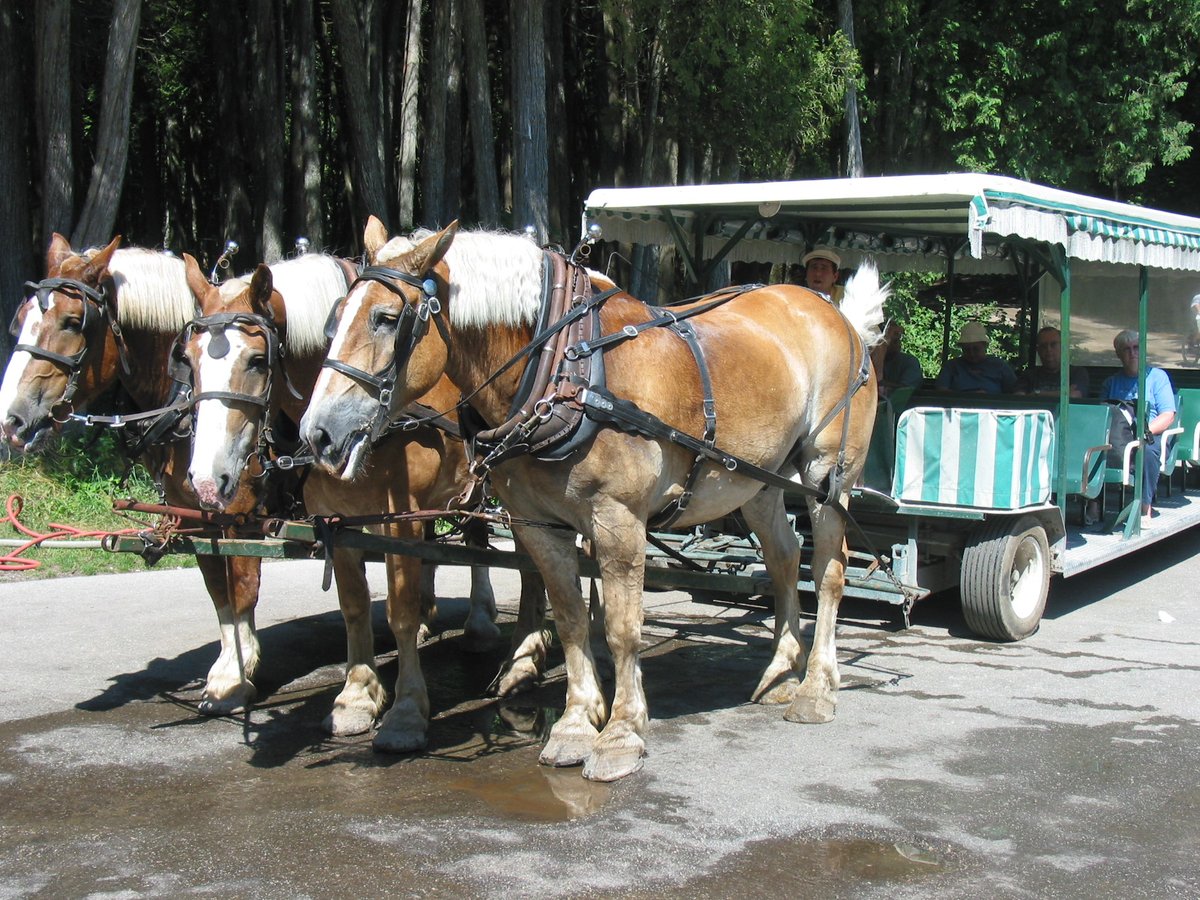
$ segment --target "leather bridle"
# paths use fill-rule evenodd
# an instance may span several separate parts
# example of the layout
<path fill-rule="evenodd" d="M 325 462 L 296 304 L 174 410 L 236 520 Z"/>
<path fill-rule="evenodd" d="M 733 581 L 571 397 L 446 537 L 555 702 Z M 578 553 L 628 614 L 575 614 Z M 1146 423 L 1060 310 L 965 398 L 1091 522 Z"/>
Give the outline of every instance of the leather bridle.
<path fill-rule="evenodd" d="M 340 311 L 349 295 L 360 282 L 374 282 L 396 294 L 402 300 L 402 309 L 397 323 L 392 356 L 385 366 L 373 373 L 331 357 L 325 359 L 322 364 L 362 384 L 375 395 L 378 406 L 371 425 L 370 440 L 375 442 L 388 430 L 391 404 L 399 372 L 408 362 L 416 346 L 429 330 L 431 318 L 449 346 L 450 340 L 448 329 L 442 317 L 442 306 L 437 294 L 437 282 L 431 277 L 413 275 L 390 267 L 376 265 L 364 268 L 350 286 L 347 294 L 331 310 L 325 326 L 326 338 L 331 341 L 336 332 Z M 406 297 L 401 283 L 419 289 L 421 296 L 415 303 Z"/>
<path fill-rule="evenodd" d="M 70 355 L 59 354 L 34 344 L 16 343 L 12 352 L 22 351 L 60 366 L 68 373 L 68 383 L 61 398 L 51 406 L 51 419 L 60 424 L 67 422 L 74 410 L 73 401 L 83 369 L 83 362 L 89 351 L 88 338 L 101 323 L 106 323 L 114 338 L 122 368 L 127 376 L 130 372 L 127 349 L 108 286 L 95 288 L 76 279 L 61 277 L 50 277 L 37 282 L 26 282 L 25 287 L 31 293 L 14 315 L 9 330 L 14 339 L 20 337 L 19 321 L 21 310 L 26 304 L 36 301 L 44 314 L 50 310 L 52 294 L 60 293 L 81 301 L 83 310 L 79 332 L 83 340 L 83 346 L 78 352 Z"/>

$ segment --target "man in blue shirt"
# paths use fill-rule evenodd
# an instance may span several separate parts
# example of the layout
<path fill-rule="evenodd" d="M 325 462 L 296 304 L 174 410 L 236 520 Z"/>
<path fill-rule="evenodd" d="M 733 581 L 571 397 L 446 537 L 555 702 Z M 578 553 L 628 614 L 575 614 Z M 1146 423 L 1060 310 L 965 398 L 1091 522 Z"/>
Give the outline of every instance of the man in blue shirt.
<path fill-rule="evenodd" d="M 1173 425 L 1176 411 L 1173 388 L 1166 372 L 1158 368 L 1151 367 L 1146 370 L 1147 412 L 1148 423 L 1144 433 L 1144 450 L 1142 507 L 1143 525 L 1148 523 L 1157 489 L 1163 441 L 1159 436 Z M 1113 344 L 1115 352 L 1122 365 L 1121 371 L 1107 378 L 1102 385 L 1100 399 L 1133 402 L 1137 400 L 1139 339 L 1138 332 L 1123 330 L 1116 335 Z"/>
<path fill-rule="evenodd" d="M 1008 363 L 998 357 L 986 354 L 990 337 L 983 325 L 975 320 L 965 324 L 961 330 L 958 341 L 963 353 L 961 357 L 947 361 L 935 382 L 935 387 L 940 390 L 996 394 L 1013 392 L 1017 384 L 1017 376 Z"/>

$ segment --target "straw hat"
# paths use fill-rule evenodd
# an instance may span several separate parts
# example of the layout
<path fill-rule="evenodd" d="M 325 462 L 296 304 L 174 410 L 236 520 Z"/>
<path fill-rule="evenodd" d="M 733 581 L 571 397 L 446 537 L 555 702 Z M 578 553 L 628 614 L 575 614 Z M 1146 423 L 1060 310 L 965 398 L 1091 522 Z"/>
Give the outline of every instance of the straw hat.
<path fill-rule="evenodd" d="M 985 327 L 980 323 L 976 321 L 969 321 L 962 327 L 957 342 L 960 344 L 981 343 L 987 343 L 989 340 L 989 335 Z"/>

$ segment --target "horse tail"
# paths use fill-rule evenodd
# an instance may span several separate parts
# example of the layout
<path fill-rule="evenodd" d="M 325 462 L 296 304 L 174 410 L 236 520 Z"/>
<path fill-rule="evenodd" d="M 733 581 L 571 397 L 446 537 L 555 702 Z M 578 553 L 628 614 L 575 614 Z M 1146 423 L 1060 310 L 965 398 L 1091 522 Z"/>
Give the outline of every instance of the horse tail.
<path fill-rule="evenodd" d="M 873 261 L 865 260 L 846 284 L 840 307 L 841 311 L 870 349 L 881 341 L 884 318 L 883 305 L 890 293 L 890 287 L 881 286 L 877 267 Z"/>

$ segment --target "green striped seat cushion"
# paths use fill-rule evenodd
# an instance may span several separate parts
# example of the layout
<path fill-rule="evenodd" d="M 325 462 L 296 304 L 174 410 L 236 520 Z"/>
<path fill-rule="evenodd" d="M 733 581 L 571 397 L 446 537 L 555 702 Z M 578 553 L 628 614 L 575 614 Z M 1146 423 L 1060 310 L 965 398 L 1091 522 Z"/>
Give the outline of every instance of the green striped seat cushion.
<path fill-rule="evenodd" d="M 901 414 L 897 429 L 893 495 L 902 502 L 996 509 L 1015 509 L 1043 504 L 1050 499 L 1054 438 L 1053 415 L 1047 410 L 1011 410 L 916 407 Z"/>

